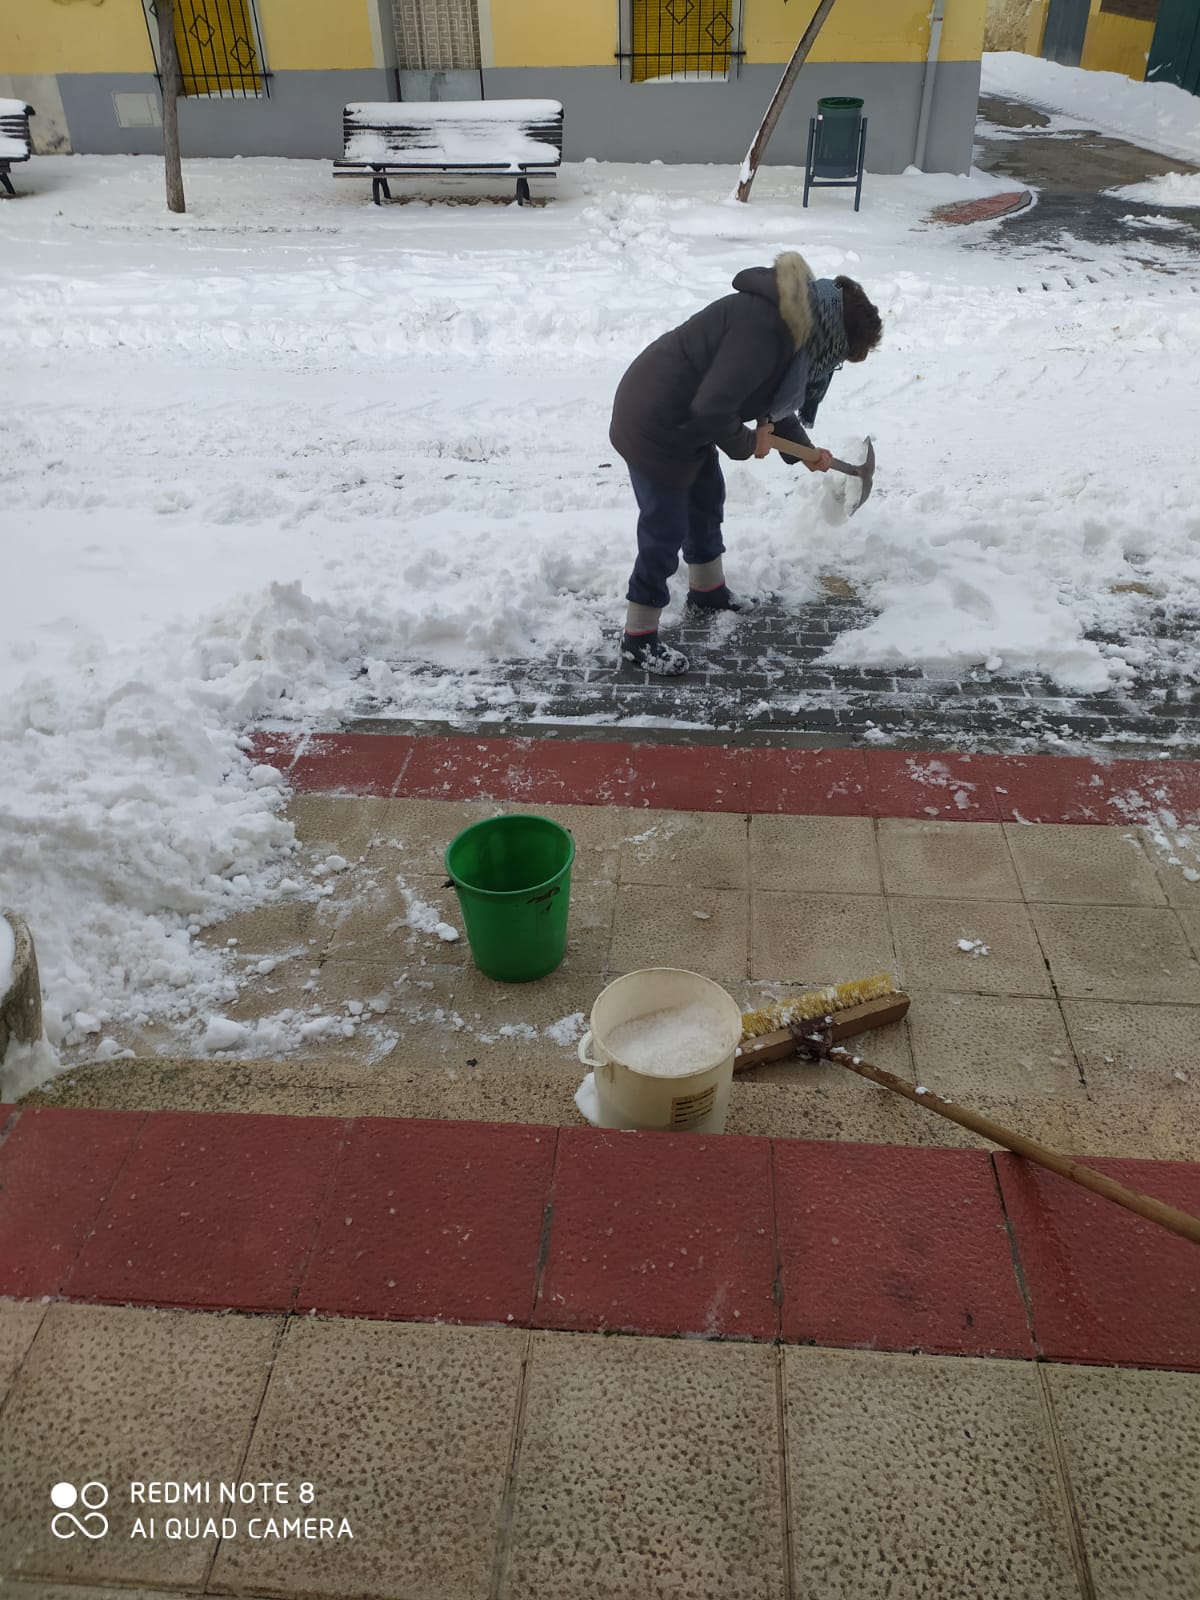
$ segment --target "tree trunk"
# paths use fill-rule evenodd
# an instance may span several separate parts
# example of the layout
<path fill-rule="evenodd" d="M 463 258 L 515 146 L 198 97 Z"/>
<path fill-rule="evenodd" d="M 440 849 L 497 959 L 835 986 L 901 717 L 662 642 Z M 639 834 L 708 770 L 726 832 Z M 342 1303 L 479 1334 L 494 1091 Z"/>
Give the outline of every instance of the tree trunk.
<path fill-rule="evenodd" d="M 172 213 L 184 213 L 186 209 L 182 176 L 178 126 L 178 93 L 180 74 L 174 27 L 175 17 L 175 0 L 157 0 L 157 13 L 162 100 L 162 113 L 167 204 Z"/>
<path fill-rule="evenodd" d="M 748 202 L 751 188 L 763 155 L 796 79 L 836 0 L 821 0 L 818 5 L 787 66 L 741 168 L 740 178 L 736 193 L 737 201 Z"/>

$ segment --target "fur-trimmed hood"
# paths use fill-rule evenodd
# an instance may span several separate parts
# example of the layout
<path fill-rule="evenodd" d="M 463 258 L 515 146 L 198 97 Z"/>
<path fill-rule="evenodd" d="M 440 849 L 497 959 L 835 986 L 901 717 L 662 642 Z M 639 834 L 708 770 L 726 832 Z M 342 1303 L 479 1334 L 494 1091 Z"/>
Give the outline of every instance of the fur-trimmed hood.
<path fill-rule="evenodd" d="M 772 268 L 758 267 L 743 269 L 733 279 L 734 290 L 758 295 L 776 305 L 795 342 L 796 349 L 801 348 L 809 338 L 813 327 L 812 295 L 813 275 L 805 259 L 798 252 L 783 252 L 777 258 Z"/>

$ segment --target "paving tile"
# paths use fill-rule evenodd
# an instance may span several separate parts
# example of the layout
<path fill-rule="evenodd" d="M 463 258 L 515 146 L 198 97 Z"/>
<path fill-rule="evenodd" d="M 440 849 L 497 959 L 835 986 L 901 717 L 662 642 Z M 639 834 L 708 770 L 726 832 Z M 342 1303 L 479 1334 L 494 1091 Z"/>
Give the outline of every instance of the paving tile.
<path fill-rule="evenodd" d="M 746 976 L 749 909 L 749 895 L 743 891 L 619 884 L 616 894 L 609 968 L 614 975 L 640 969 L 667 966 L 694 971 L 720 982 L 736 981 Z"/>
<path fill-rule="evenodd" d="M 884 819 L 879 822 L 879 848 L 887 894 L 960 899 L 1021 900 L 1021 890 L 1000 824 L 933 822 L 911 819 Z"/>
<path fill-rule="evenodd" d="M 783 1336 L 788 1342 L 941 1353 L 1032 1357 L 1034 1353 L 1014 1272 L 1005 1221 L 988 1155 L 984 1151 L 895 1148 L 874 1145 L 801 1143 L 777 1140 L 773 1147 L 781 1267 Z"/>
<path fill-rule="evenodd" d="M 29 1582 L 16 1581 L 7 1585 L 4 1591 L 7 1600 L 187 1600 L 187 1596 L 199 1596 L 200 1589 L 178 1590 L 157 1590 L 99 1587 L 88 1585 Z"/>
<path fill-rule="evenodd" d="M 333 961 L 393 962 L 406 968 L 460 965 L 466 960 L 467 943 L 459 901 L 453 888 L 444 888 L 444 877 L 420 877 L 414 874 L 406 878 L 403 890 L 392 877 L 378 884 L 369 894 L 351 904 L 335 926 L 328 946 L 327 959 Z M 435 931 L 427 930 L 420 924 L 431 919 L 430 912 L 460 935 L 456 941 L 443 940 Z"/>
<path fill-rule="evenodd" d="M 1057 989 L 1063 996 L 1137 1002 L 1170 1001 L 1200 1003 L 1200 964 L 1192 954 L 1175 911 L 1169 908 L 1035 905 L 1030 911 Z"/>
<path fill-rule="evenodd" d="M 596 880 L 572 881 L 568 921 L 566 953 L 562 970 L 583 974 L 600 974 L 608 969 L 614 917 L 618 891 L 615 882 Z"/>
<path fill-rule="evenodd" d="M 749 884 L 747 824 L 745 816 L 714 813 L 693 814 L 681 811 L 656 811 L 651 815 L 631 813 L 625 837 L 620 846 L 619 873 L 621 883 L 718 889 L 745 889 Z"/>
<path fill-rule="evenodd" d="M 373 796 L 387 796 L 393 792 L 420 741 L 403 734 L 313 734 L 298 751 L 289 773 L 289 782 L 298 792 L 342 793 Z"/>
<path fill-rule="evenodd" d="M 994 901 L 984 901 L 892 898 L 888 901 L 902 979 L 913 988 L 996 994 L 1050 995 L 1052 990 L 1029 910 L 1023 905 Z M 963 950 L 959 941 L 969 941 L 975 948 Z"/>
<path fill-rule="evenodd" d="M 614 1600 L 618 1597 L 719 1596 L 724 1600 L 781 1600 L 786 1591 L 775 1351 L 757 1346 L 533 1335 L 523 1428 L 516 1468 L 509 1569 L 503 1593 L 526 1600 Z"/>
<path fill-rule="evenodd" d="M 31 1298 L 57 1295 L 130 1151 L 144 1120 L 140 1113 L 57 1107 L 24 1110 L 0 1146 L 0 1295 Z"/>
<path fill-rule="evenodd" d="M 759 815 L 750 818 L 750 877 L 754 888 L 829 893 L 880 894 L 882 887 L 873 818 L 865 817 L 820 817 Z"/>
<path fill-rule="evenodd" d="M 809 1084 L 806 1077 L 743 1084 L 735 1079 L 727 1121 L 727 1132 L 765 1137 L 817 1140 L 846 1140 L 882 1144 L 911 1145 L 932 1143 L 929 1126 L 941 1120 L 920 1112 L 905 1099 L 842 1069 L 842 1080 Z"/>
<path fill-rule="evenodd" d="M 617 1133 L 588 1129 L 566 1129 L 560 1134 L 552 1195 L 553 1221 L 534 1325 L 546 1328 L 770 1338 L 778 1331 L 778 1316 L 772 1293 L 775 1269 L 768 1144 L 723 1136 Z"/>
<path fill-rule="evenodd" d="M 1200 840 L 1193 830 L 1183 830 L 1156 828 L 1142 828 L 1136 830 L 1142 840 L 1146 854 L 1153 864 L 1169 904 L 1185 911 L 1200 911 Z"/>
<path fill-rule="evenodd" d="M 750 777 L 747 811 L 754 813 L 780 813 L 819 817 L 869 815 L 867 766 L 864 751 L 851 749 L 817 750 L 754 748 L 739 752 L 748 765 Z"/>
<path fill-rule="evenodd" d="M 1188 1101 L 1200 1099 L 1200 1006 L 1144 1005 L 1065 1000 L 1063 1010 L 1092 1098 L 1173 1098 Z"/>
<path fill-rule="evenodd" d="M 99 1586 L 109 1583 L 200 1587 L 215 1541 L 130 1537 L 139 1507 L 131 1503 L 126 1484 L 151 1478 L 226 1481 L 238 1478 L 281 1324 L 274 1318 L 214 1316 L 172 1311 L 51 1305 L 0 1419 L 0 1570 L 14 1576 L 78 1580 Z M 100 1482 L 108 1488 L 108 1537 L 59 1539 L 52 1534 L 48 1486 L 64 1480 L 75 1483 Z"/>
<path fill-rule="evenodd" d="M 324 940 L 319 924 L 318 908 L 308 901 L 289 901 L 277 905 L 261 906 L 235 915 L 202 931 L 200 942 L 215 948 L 234 947 L 239 956 L 283 959 L 311 954 L 315 966 Z"/>
<path fill-rule="evenodd" d="M 981 769 L 991 783 L 1001 821 L 1024 823 L 1112 823 L 1115 819 L 1108 803 L 1111 787 L 1105 764 L 1086 758 L 1037 755 L 1028 757 L 984 756 L 977 758 Z"/>
<path fill-rule="evenodd" d="M 444 857 L 447 847 L 460 832 L 477 822 L 502 814 L 506 807 L 495 801 L 445 801 L 408 798 L 394 798 L 384 803 L 384 811 L 370 855 L 372 864 L 379 864 L 391 872 L 423 877 L 446 876 Z"/>
<path fill-rule="evenodd" d="M 995 1162 L 1031 1304 L 1035 1340 L 1047 1359 L 1085 1363 L 1167 1367 L 1200 1371 L 1200 1279 L 1196 1245 L 1057 1175 L 1002 1152 Z M 1130 1188 L 1200 1217 L 1200 1164 L 1098 1159 L 1088 1163 Z"/>
<path fill-rule="evenodd" d="M 874 815 L 883 818 L 911 818 L 962 821 L 997 821 L 999 817 L 988 774 L 979 756 L 872 749 L 866 753 L 870 804 Z"/>
<path fill-rule="evenodd" d="M 345 1134 L 339 1119 L 202 1115 L 164 1111 L 148 1118 L 64 1286 L 72 1299 L 171 1306 L 270 1311 L 289 1309 L 315 1234 Z"/>
<path fill-rule="evenodd" d="M 1058 1002 L 1046 998 L 917 991 L 907 1021 L 918 1079 L 949 1098 L 969 1101 L 978 1093 L 1019 1097 L 1064 1096 L 1082 1101 L 1085 1093 Z"/>
<path fill-rule="evenodd" d="M 323 1542 L 226 1540 L 207 1591 L 386 1600 L 419 1595 L 424 1600 L 488 1600 L 505 1480 L 513 1444 L 522 1359 L 528 1342 L 525 1333 L 307 1319 L 289 1323 L 241 1477 L 253 1481 L 314 1481 L 318 1490 L 310 1514 L 349 1520 L 354 1538 Z"/>
<path fill-rule="evenodd" d="M 556 1144 L 556 1131 L 544 1127 L 476 1126 L 430 1121 L 357 1121 L 351 1128 L 335 1186 L 297 1302 L 299 1311 L 379 1318 L 527 1324 L 532 1310 L 536 1270 Z"/>
<path fill-rule="evenodd" d="M 886 902 L 882 896 L 802 894 L 756 890 L 752 898 L 751 977 L 757 980 L 796 978 L 798 988 L 840 982 L 895 970 L 895 959 Z"/>
<path fill-rule="evenodd" d="M 11 1386 L 43 1319 L 45 1306 L 42 1302 L 0 1301 L 0 1405 Z"/>
<path fill-rule="evenodd" d="M 1004 1595 L 1012 1600 L 1080 1600 L 1068 1532 L 1034 1364 L 789 1348 L 784 1353 L 795 1594 L 830 1600 L 905 1600 Z"/>
<path fill-rule="evenodd" d="M 1180 911 L 1180 921 L 1191 948 L 1193 955 L 1200 961 L 1200 909 L 1189 909 Z"/>
<path fill-rule="evenodd" d="M 1046 1366 L 1043 1374 L 1052 1402 L 1096 1600 L 1180 1600 L 1200 1592 L 1200 1376 L 1170 1373 L 1100 1370 Z"/>
<path fill-rule="evenodd" d="M 599 798 L 608 798 L 612 803 L 657 810 L 677 808 L 693 811 L 746 813 L 749 808 L 750 776 L 744 750 L 718 746 L 663 743 L 633 745 L 628 770 L 618 773 L 616 782 L 600 786 Z M 611 745 L 607 750 L 609 769 L 614 765 Z M 591 799 L 586 791 L 571 798 Z"/>
<path fill-rule="evenodd" d="M 578 1062 L 576 1047 L 587 1025 L 585 1018 L 604 985 L 603 977 L 561 969 L 538 981 L 517 985 L 495 982 L 472 968 L 464 973 L 455 991 L 455 1011 L 465 1024 L 458 1037 L 462 1048 L 483 1067 L 491 1069 L 543 1062 L 574 1068 Z"/>
<path fill-rule="evenodd" d="M 353 860 L 364 853 L 383 822 L 388 804 L 383 798 L 332 795 L 320 793 L 302 793 L 291 796 L 284 817 L 294 825 L 297 839 L 308 851 L 317 854 L 336 853 Z"/>
<path fill-rule="evenodd" d="M 1107 828 L 1046 824 L 1033 827 L 1007 823 L 1004 828 L 1026 900 L 1101 905 L 1159 905 L 1167 903 L 1154 869 L 1133 829 Z"/>

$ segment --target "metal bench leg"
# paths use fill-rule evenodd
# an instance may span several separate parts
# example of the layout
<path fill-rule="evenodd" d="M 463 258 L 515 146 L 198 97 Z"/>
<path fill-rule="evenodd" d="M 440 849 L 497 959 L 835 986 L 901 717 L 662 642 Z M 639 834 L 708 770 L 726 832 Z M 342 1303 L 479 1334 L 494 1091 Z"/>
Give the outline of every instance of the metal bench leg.
<path fill-rule="evenodd" d="M 373 204 L 381 205 L 381 195 L 389 200 L 391 199 L 390 188 L 386 176 L 376 175 L 372 177 L 372 194 Z"/>
<path fill-rule="evenodd" d="M 517 178 L 516 187 L 516 197 L 519 205 L 524 205 L 530 200 L 530 190 L 528 180 L 523 174 Z"/>
<path fill-rule="evenodd" d="M 0 183 L 8 195 L 15 197 L 16 192 L 12 184 L 7 166 L 0 167 Z"/>
<path fill-rule="evenodd" d="M 804 208 L 808 206 L 812 179 L 812 166 L 815 138 L 816 122 L 815 118 L 810 118 L 805 167 L 805 178 L 802 203 Z"/>
<path fill-rule="evenodd" d="M 865 150 L 867 130 L 867 118 L 864 117 L 861 122 L 858 158 L 858 166 L 854 208 L 856 212 L 860 209 L 861 196 L 865 162 Z"/>

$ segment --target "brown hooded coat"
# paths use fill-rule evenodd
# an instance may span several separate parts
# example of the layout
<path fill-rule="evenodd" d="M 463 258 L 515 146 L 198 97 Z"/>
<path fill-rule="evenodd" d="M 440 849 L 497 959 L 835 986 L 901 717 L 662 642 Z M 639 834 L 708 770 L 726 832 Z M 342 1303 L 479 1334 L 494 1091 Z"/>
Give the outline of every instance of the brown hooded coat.
<path fill-rule="evenodd" d="M 799 253 L 781 253 L 773 266 L 743 269 L 733 280 L 734 294 L 718 299 L 647 347 L 628 368 L 616 391 L 609 440 L 631 467 L 667 487 L 686 488 L 694 480 L 711 445 L 737 460 L 753 456 L 756 434 L 744 424 L 764 418 L 792 357 L 812 332 L 811 271 Z M 784 437 L 806 438 L 798 423 L 788 428 L 786 419 L 774 427 Z"/>

